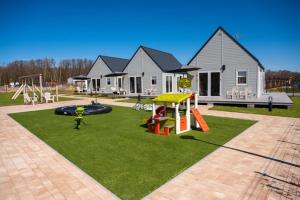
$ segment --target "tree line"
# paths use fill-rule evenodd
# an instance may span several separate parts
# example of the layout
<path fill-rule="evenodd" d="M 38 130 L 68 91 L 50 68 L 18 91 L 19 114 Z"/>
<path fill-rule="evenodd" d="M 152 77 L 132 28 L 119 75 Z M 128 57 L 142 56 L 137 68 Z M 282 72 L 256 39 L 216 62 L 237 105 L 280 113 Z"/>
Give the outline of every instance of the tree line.
<path fill-rule="evenodd" d="M 66 83 L 68 78 L 79 75 L 86 75 L 92 66 L 93 61 L 89 59 L 66 59 L 62 60 L 57 63 L 54 59 L 50 58 L 45 58 L 43 59 L 21 60 L 17 60 L 9 63 L 4 66 L 0 66 L 0 85 L 5 85 L 11 82 L 18 82 L 18 77 L 30 75 L 35 74 L 43 74 L 43 82 L 63 84 Z"/>
<path fill-rule="evenodd" d="M 94 60 L 86 59 L 66 59 L 62 60 L 57 63 L 53 58 L 46 58 L 42 59 L 20 60 L 12 61 L 4 66 L 0 66 L 0 85 L 3 85 L 18 81 L 18 77 L 23 76 L 35 74 L 43 74 L 43 82 L 63 84 L 66 83 L 68 78 L 79 75 L 86 75 L 92 66 Z M 285 84 L 285 81 L 292 78 L 294 83 L 300 81 L 300 73 L 286 70 L 281 70 L 277 71 L 267 70 L 265 74 L 265 79 L 267 83 L 274 83 Z"/>

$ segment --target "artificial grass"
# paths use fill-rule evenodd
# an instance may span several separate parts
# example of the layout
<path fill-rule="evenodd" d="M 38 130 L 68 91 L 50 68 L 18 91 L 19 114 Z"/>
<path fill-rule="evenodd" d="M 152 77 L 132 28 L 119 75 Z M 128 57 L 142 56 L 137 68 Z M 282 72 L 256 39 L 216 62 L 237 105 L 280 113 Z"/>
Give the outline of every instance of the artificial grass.
<path fill-rule="evenodd" d="M 120 102 L 133 103 L 137 103 L 137 98 L 126 98 L 128 99 L 123 99 L 117 100 Z M 146 104 L 153 104 L 153 99 L 151 98 L 141 98 L 141 102 L 139 103 Z M 156 104 L 158 104 L 157 102 Z"/>
<path fill-rule="evenodd" d="M 284 108 L 273 108 L 271 113 L 268 110 L 268 108 L 258 107 L 254 108 L 250 108 L 233 106 L 227 106 L 215 105 L 215 106 L 209 109 L 213 110 L 226 111 L 231 112 L 250 113 L 256 114 L 267 115 L 278 116 L 287 117 L 291 117 L 300 118 L 300 97 L 290 97 L 293 102 L 292 108 L 288 109 Z"/>
<path fill-rule="evenodd" d="M 204 116 L 211 130 L 207 133 L 194 130 L 185 134 L 164 136 L 149 133 L 143 125 L 145 121 L 152 113 L 144 111 L 136 111 L 129 108 L 119 107 L 113 107 L 112 113 L 89 116 L 84 116 L 86 125 L 82 125 L 79 130 L 74 129 L 74 117 L 54 115 L 53 110 L 48 110 L 11 114 L 11 116 L 25 127 L 59 152 L 122 199 L 140 199 L 204 157 L 240 133 L 247 128 L 255 123 L 254 121 L 208 116 Z M 193 136 L 199 140 L 189 139 L 183 139 L 185 135 Z"/>
<path fill-rule="evenodd" d="M 15 93 L 10 92 L 8 93 L 0 93 L 0 106 L 4 106 L 17 105 L 23 105 L 24 103 L 23 97 L 22 94 L 20 95 L 19 96 L 16 100 L 13 100 L 11 99 L 14 94 Z M 75 100 L 74 98 L 60 97 L 59 96 L 59 101 L 62 101 Z"/>

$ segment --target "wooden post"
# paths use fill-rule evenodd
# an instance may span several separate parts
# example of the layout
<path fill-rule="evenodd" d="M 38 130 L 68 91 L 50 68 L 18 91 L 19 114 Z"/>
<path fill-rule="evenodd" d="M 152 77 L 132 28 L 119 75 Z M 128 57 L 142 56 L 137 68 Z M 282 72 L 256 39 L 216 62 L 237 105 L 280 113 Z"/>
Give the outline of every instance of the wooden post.
<path fill-rule="evenodd" d="M 58 103 L 58 86 L 56 84 L 56 100 Z"/>
<path fill-rule="evenodd" d="M 180 118 L 179 109 L 179 105 L 180 104 L 176 103 L 175 108 L 175 118 L 176 130 L 176 134 L 179 134 L 180 132 Z"/>
<path fill-rule="evenodd" d="M 42 74 L 40 74 L 39 76 L 39 80 L 40 94 L 40 101 L 42 104 L 43 100 L 43 92 L 42 88 L 43 90 L 42 83 Z"/>
<path fill-rule="evenodd" d="M 156 113 L 155 112 L 155 103 L 153 103 L 152 106 L 152 117 L 153 121 Z"/>
<path fill-rule="evenodd" d="M 187 123 L 186 121 L 187 128 L 186 126 L 187 129 L 185 130 L 190 130 L 191 126 L 191 122 L 190 111 L 191 113 L 190 108 L 191 110 L 190 102 L 190 98 L 187 98 L 186 101 L 186 117 Z"/>
<path fill-rule="evenodd" d="M 34 101 L 35 99 L 35 93 L 34 89 L 33 78 L 31 78 L 32 86 L 33 96 L 32 101 L 32 105 L 35 105 Z"/>

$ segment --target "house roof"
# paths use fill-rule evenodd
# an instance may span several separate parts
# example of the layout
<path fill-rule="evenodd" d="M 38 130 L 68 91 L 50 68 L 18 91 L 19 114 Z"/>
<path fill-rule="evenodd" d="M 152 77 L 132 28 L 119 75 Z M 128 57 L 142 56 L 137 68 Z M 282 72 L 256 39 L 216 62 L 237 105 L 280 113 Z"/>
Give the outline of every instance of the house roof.
<path fill-rule="evenodd" d="M 126 66 L 129 61 L 128 59 L 113 57 L 100 55 L 99 57 L 102 59 L 105 64 L 109 67 L 112 72 L 122 72 Z"/>
<path fill-rule="evenodd" d="M 182 64 L 170 53 L 158 50 L 143 46 L 140 46 L 153 61 L 160 67 L 162 71 L 167 71 L 176 69 L 181 68 Z"/>
<path fill-rule="evenodd" d="M 197 52 L 193 57 L 188 63 L 188 66 L 192 61 L 202 50 L 209 42 L 218 31 L 220 30 L 225 34 L 236 44 L 242 49 L 253 59 L 258 63 L 259 67 L 261 67 L 264 71 L 264 67 L 263 66 L 257 58 L 252 54 L 241 44 L 224 29 L 220 26 L 216 29 L 216 30 L 203 45 Z"/>
<path fill-rule="evenodd" d="M 144 51 L 150 58 L 162 71 L 167 72 L 167 71 L 177 69 L 182 67 L 181 63 L 171 54 L 170 53 L 158 50 L 143 46 L 139 46 L 136 51 L 133 55 L 130 60 L 132 60 L 137 53 L 140 48 L 144 50 Z M 124 69 L 125 69 L 130 62 L 131 61 L 129 61 Z"/>
<path fill-rule="evenodd" d="M 175 93 L 165 93 L 163 94 L 162 94 L 158 96 L 154 99 L 152 100 L 155 102 L 166 102 L 179 103 L 190 97 L 192 94 Z"/>

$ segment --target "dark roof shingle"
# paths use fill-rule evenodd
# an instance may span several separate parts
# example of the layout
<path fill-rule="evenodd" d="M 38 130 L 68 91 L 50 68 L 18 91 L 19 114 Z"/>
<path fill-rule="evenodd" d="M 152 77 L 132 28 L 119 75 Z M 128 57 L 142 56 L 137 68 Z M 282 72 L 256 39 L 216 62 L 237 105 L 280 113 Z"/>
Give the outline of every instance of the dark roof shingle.
<path fill-rule="evenodd" d="M 182 65 L 172 54 L 158 50 L 150 48 L 143 46 L 141 46 L 141 47 L 152 60 L 160 67 L 162 71 L 168 71 L 180 68 Z"/>
<path fill-rule="evenodd" d="M 112 72 L 123 72 L 124 69 L 129 61 L 128 59 L 113 57 L 108 56 L 104 56 L 100 55 L 99 57 L 102 59 L 105 64 L 109 67 Z"/>

